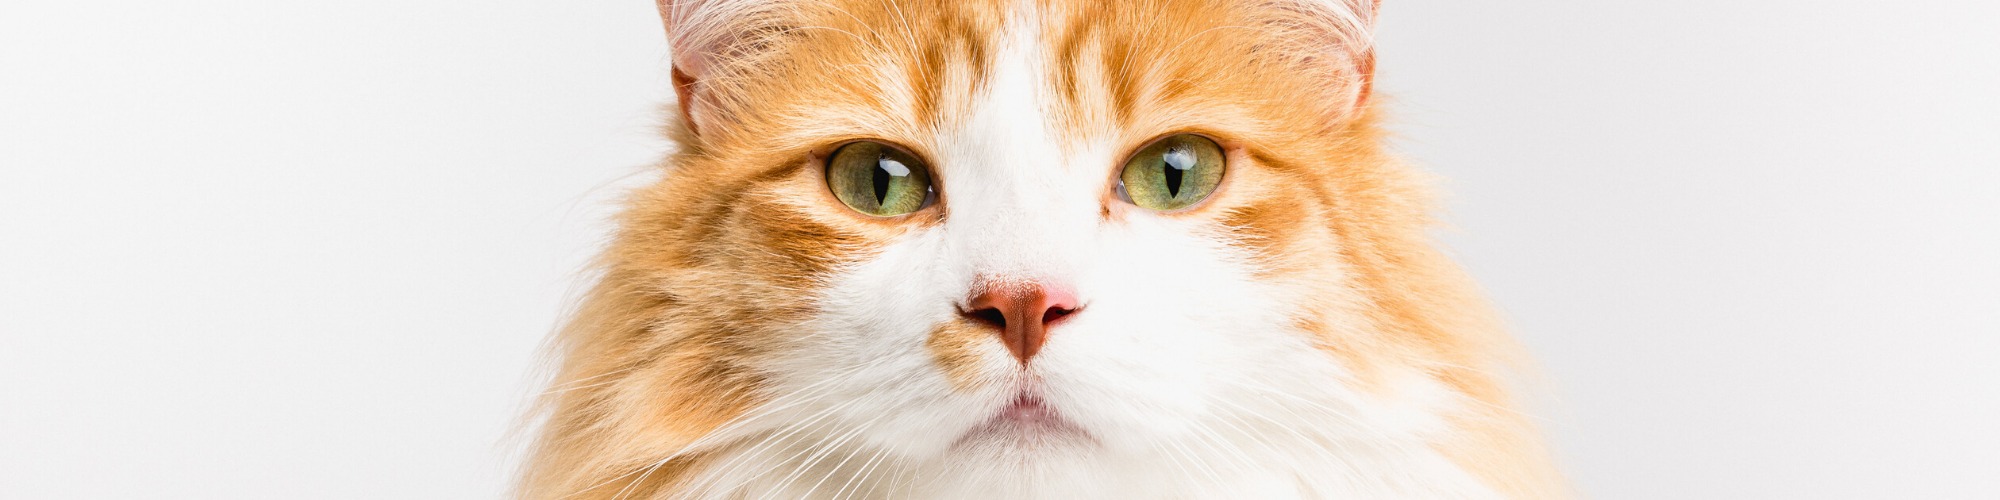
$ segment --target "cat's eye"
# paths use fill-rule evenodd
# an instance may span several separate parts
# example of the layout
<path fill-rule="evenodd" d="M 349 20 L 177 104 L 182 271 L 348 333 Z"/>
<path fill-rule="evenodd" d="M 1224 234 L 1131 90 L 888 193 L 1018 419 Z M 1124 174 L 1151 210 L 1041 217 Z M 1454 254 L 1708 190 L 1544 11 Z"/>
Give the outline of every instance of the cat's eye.
<path fill-rule="evenodd" d="M 913 156 L 898 148 L 877 142 L 861 141 L 842 146 L 831 155 L 827 162 L 826 178 L 833 194 L 844 204 L 861 213 L 882 217 L 891 217 L 910 213 L 930 205 L 935 196 L 927 166 Z"/>
<path fill-rule="evenodd" d="M 1173 211 L 1193 206 L 1207 197 L 1220 185 L 1225 170 L 1223 150 L 1215 142 L 1203 136 L 1191 134 L 1179 134 L 1160 139 L 1140 150 L 1129 159 L 1120 176 L 1120 192 L 1127 201 L 1144 208 L 1160 211 Z"/>

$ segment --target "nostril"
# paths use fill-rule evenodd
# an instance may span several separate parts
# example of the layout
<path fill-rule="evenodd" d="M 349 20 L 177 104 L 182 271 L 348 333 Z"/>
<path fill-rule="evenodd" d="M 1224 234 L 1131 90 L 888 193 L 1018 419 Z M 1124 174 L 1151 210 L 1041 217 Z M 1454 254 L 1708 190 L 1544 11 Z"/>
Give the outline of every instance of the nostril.
<path fill-rule="evenodd" d="M 1004 313 L 998 309 L 992 308 L 986 308 L 973 311 L 967 314 L 971 318 L 978 321 L 989 324 L 995 327 L 1004 329 L 1007 323 Z"/>
<path fill-rule="evenodd" d="M 1041 319 L 1042 323 L 1047 324 L 1051 324 L 1075 312 L 1077 310 L 1057 307 L 1052 307 L 1045 311 Z"/>
<path fill-rule="evenodd" d="M 1042 347 L 1051 326 L 1075 313 L 1080 309 L 1073 293 L 1065 287 L 1051 286 L 1033 282 L 1000 281 L 981 286 L 960 310 L 967 320 L 988 325 L 1013 355 L 1025 365 Z"/>

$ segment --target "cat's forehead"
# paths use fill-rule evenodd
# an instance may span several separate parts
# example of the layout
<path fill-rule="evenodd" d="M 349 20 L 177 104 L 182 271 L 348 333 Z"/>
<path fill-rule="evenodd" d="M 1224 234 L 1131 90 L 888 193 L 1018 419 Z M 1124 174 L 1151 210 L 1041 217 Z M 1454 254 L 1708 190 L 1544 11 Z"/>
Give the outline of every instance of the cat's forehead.
<path fill-rule="evenodd" d="M 1031 115 L 1053 145 L 1123 144 L 1182 129 L 1224 129 L 1243 136 L 1320 125 L 1336 103 L 1325 102 L 1340 78 L 1299 69 L 1337 58 L 1338 36 L 1299 36 L 1294 18 L 1321 2 L 1252 2 L 1237 0 L 1170 0 L 1143 2 L 1025 1 L 908 2 L 885 0 L 751 0 L 710 2 L 677 32 L 677 49 L 705 51 L 699 60 L 718 124 L 714 139 L 767 149 L 782 144 L 815 144 L 846 137 L 869 137 L 903 141 L 915 149 L 989 119 L 981 113 L 1002 112 L 1016 125 Z"/>

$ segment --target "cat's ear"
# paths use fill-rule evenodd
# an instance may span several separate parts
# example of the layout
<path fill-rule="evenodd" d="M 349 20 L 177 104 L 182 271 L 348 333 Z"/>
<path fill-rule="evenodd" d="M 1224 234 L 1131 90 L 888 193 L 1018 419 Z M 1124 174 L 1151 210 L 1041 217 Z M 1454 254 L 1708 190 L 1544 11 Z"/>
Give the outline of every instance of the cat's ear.
<path fill-rule="evenodd" d="M 683 121 L 698 135 L 704 130 L 719 126 L 724 118 L 719 101 L 722 97 L 715 87 L 719 74 L 735 46 L 739 45 L 741 33 L 753 31 L 753 27 L 770 22 L 777 12 L 775 0 L 655 0 L 669 38 L 672 63 L 672 82 Z"/>
<path fill-rule="evenodd" d="M 1263 25 L 1283 39 L 1288 39 L 1300 44 L 1300 61 L 1304 62 L 1309 73 L 1320 75 L 1334 104 L 1331 111 L 1343 118 L 1358 114 L 1370 104 L 1375 70 L 1374 28 L 1381 0 L 1264 0 L 1256 2 L 1267 9 Z"/>
<path fill-rule="evenodd" d="M 1382 12 L 1382 0 L 1361 0 L 1368 5 L 1368 36 L 1366 45 L 1354 59 L 1354 69 L 1360 76 L 1360 90 L 1354 97 L 1354 108 L 1366 108 L 1368 104 L 1368 98 L 1374 97 L 1374 26 L 1376 26 L 1376 16 Z"/>
<path fill-rule="evenodd" d="M 1362 0 L 1366 5 L 1366 23 L 1367 29 L 1365 46 L 1356 54 L 1354 64 L 1359 80 L 1358 90 L 1353 107 L 1358 110 L 1367 106 L 1372 96 L 1372 89 L 1375 78 L 1374 28 L 1379 11 L 1381 0 Z"/>

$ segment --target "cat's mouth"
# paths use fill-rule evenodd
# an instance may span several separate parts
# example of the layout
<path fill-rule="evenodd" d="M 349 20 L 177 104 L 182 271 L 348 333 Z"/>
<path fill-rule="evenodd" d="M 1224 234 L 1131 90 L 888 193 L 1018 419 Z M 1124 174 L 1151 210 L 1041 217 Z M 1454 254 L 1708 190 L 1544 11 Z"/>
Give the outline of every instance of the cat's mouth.
<path fill-rule="evenodd" d="M 995 416 L 995 420 L 1008 423 L 1012 425 L 1034 428 L 1038 428 L 1068 425 L 1045 401 L 1037 397 L 1024 393 L 1019 395 Z"/>
<path fill-rule="evenodd" d="M 1096 441 L 1079 426 L 1063 417 L 1059 411 L 1033 390 L 1025 389 L 1016 393 L 1009 403 L 1003 406 L 988 420 L 972 429 L 959 439 L 956 445 L 960 447 L 973 446 L 995 446 L 1032 449 L 1050 445 L 1090 443 Z"/>

